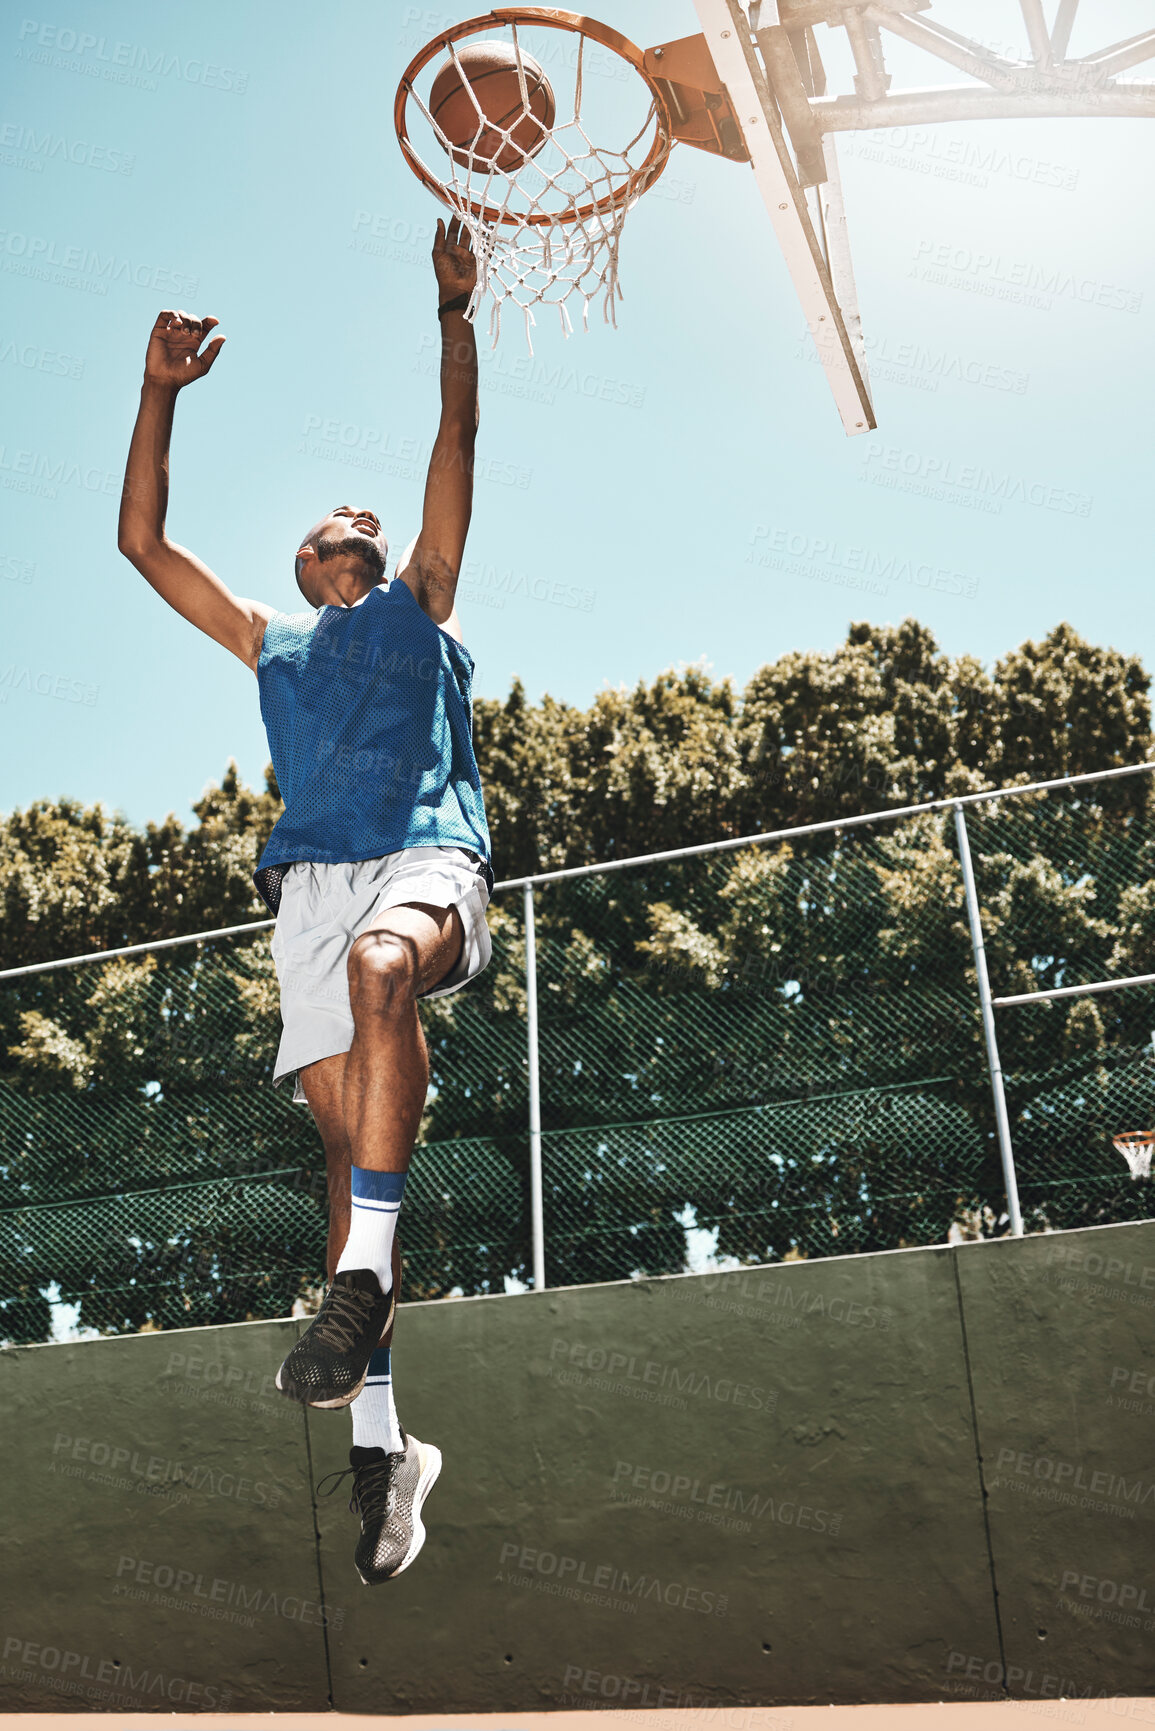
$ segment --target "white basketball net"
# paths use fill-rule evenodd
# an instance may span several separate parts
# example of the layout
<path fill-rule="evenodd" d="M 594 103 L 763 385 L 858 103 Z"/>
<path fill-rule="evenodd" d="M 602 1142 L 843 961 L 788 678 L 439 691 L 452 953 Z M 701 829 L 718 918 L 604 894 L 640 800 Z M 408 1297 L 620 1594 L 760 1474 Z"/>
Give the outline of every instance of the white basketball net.
<path fill-rule="evenodd" d="M 618 277 L 620 239 L 625 216 L 664 167 L 666 151 L 646 170 L 643 165 L 662 126 L 653 100 L 642 126 L 620 151 L 594 145 L 583 123 L 583 77 L 586 37 L 579 33 L 571 114 L 563 114 L 563 99 L 559 93 L 553 125 L 547 128 L 534 116 L 516 24 L 510 26 L 521 89 L 521 106 L 503 130 L 485 116 L 460 66 L 454 43 L 446 45 L 477 113 L 477 131 L 470 145 L 452 145 L 416 88 L 408 92 L 447 155 L 434 172 L 444 201 L 468 228 L 477 261 L 477 281 L 465 316 L 473 323 L 485 295 L 491 299 L 490 335 L 496 347 L 504 309 L 512 304 L 522 311 L 530 354 L 536 306 L 556 306 L 565 336 L 574 329 L 567 304 L 575 295 L 581 299 L 583 325 L 588 329 L 590 303 L 601 297 L 604 320 L 616 326 L 616 303 L 622 297 Z M 473 155 L 484 134 L 489 145 L 496 134 L 504 140 L 494 158 L 517 152 L 517 165 L 503 171 L 492 158 Z M 537 126 L 546 132 L 542 147 L 530 154 L 511 135 L 521 127 L 524 140 Z M 414 144 L 403 139 L 403 148 L 420 163 Z"/>
<path fill-rule="evenodd" d="M 1114 1146 L 1127 1160 L 1133 1180 L 1149 1177 L 1155 1142 L 1155 1132 L 1137 1132 L 1135 1133 L 1123 1133 L 1113 1138 Z"/>

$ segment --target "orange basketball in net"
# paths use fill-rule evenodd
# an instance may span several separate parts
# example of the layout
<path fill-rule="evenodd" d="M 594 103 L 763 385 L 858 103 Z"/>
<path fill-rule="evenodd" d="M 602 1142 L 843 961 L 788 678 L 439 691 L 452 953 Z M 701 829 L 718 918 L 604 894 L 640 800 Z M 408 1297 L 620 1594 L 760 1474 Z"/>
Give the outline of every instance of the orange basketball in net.
<path fill-rule="evenodd" d="M 429 109 L 454 160 L 468 167 L 472 162 L 483 168 L 491 165 L 503 173 L 513 173 L 543 146 L 556 114 L 554 92 L 540 64 L 522 49 L 519 74 L 518 51 L 510 44 L 499 41 L 479 41 L 463 45 L 441 65 L 432 87 Z"/>

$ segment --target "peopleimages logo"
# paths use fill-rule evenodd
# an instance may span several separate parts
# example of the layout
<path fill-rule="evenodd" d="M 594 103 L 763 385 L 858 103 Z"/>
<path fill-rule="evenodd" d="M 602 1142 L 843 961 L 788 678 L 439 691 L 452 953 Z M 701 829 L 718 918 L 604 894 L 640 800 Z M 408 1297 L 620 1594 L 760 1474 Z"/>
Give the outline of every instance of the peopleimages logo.
<path fill-rule="evenodd" d="M 117 1567 L 114 1593 L 121 1597 L 138 1588 L 133 1596 L 146 1602 L 165 1603 L 212 1617 L 230 1610 L 279 1617 L 313 1625 L 341 1627 L 344 1612 L 328 1612 L 318 1603 L 294 1594 L 209 1576 L 197 1571 L 122 1554 Z M 245 1616 L 245 1626 L 255 1627 L 253 1616 Z"/>
<path fill-rule="evenodd" d="M 97 1659 L 91 1655 L 10 1635 L 4 1639 L 3 1667 L 9 1682 L 28 1682 L 51 1687 L 52 1692 L 77 1695 L 93 1700 L 122 1700 L 122 1705 L 138 1705 L 159 1711 L 164 1701 L 189 1708 L 227 1710 L 232 1699 L 232 1690 L 150 1669 L 145 1665 L 137 1671 L 115 1659 Z M 53 1680 L 46 1685 L 46 1674 Z"/>
<path fill-rule="evenodd" d="M 70 1477 L 90 1477 L 115 1489 L 138 1489 L 152 1495 L 166 1496 L 174 1489 L 203 1491 L 212 1496 L 247 1502 L 274 1509 L 282 1499 L 282 1488 L 275 1482 L 256 1480 L 208 1465 L 142 1454 L 138 1449 L 101 1440 L 74 1438 L 66 1433 L 57 1433 L 48 1470 Z M 85 1474 L 83 1466 L 109 1469 L 101 1475 Z"/>
<path fill-rule="evenodd" d="M 909 491 L 922 491 L 932 498 L 945 498 L 950 502 L 964 502 L 997 515 L 1005 503 L 1019 503 L 1088 518 L 1094 505 L 1092 496 L 1038 478 L 987 469 L 982 464 L 957 462 L 954 458 L 931 455 L 872 440 L 865 449 L 865 465 L 876 465 L 873 470 L 865 467 L 858 479 Z"/>
<path fill-rule="evenodd" d="M 1030 374 L 997 363 L 929 347 L 915 341 L 895 341 L 883 334 L 872 333 L 864 336 L 863 343 L 871 376 L 936 393 L 941 382 L 946 380 L 1023 395 L 1029 386 Z M 816 339 L 808 330 L 800 335 L 795 351 L 795 357 L 819 363 L 836 350 L 832 334 L 822 334 Z"/>
<path fill-rule="evenodd" d="M 537 387 L 544 393 L 541 400 L 552 404 L 558 394 L 568 392 L 592 401 L 641 408 L 645 399 L 645 387 L 639 383 L 583 370 L 577 365 L 560 360 L 547 360 L 531 355 L 522 356 L 507 354 L 499 349 L 483 348 L 478 356 L 478 363 L 489 384 L 492 373 L 519 387 Z M 419 370 L 430 376 L 439 368 L 442 352 L 441 338 L 425 332 L 419 340 Z M 473 363 L 473 348 L 466 343 L 453 346 L 449 358 L 460 365 Z"/>
<path fill-rule="evenodd" d="M 683 1686 L 661 1685 L 626 1676 L 590 1669 L 583 1663 L 566 1664 L 560 1705 L 589 1709 L 592 1697 L 601 1697 L 603 1701 L 618 1700 L 622 1711 L 644 1708 L 682 1709 L 680 1720 L 650 1718 L 645 1722 L 655 1730 L 689 1725 L 691 1712 L 712 1731 L 792 1731 L 796 1721 L 760 1706 L 739 1705 Z"/>
<path fill-rule="evenodd" d="M 100 689 L 98 685 L 46 670 L 35 671 L 30 667 L 11 663 L 0 667 L 0 703 L 6 703 L 10 693 L 24 691 L 30 694 L 91 707 L 97 705 Z"/>
<path fill-rule="evenodd" d="M 948 568 L 938 567 L 893 553 L 881 553 L 868 547 L 842 543 L 825 535 L 816 535 L 781 527 L 757 525 L 752 532 L 746 562 L 781 569 L 785 558 L 842 570 L 884 583 L 903 582 L 915 588 L 971 598 L 977 593 L 978 579 Z"/>
<path fill-rule="evenodd" d="M 957 286 L 969 283 L 984 293 L 1003 299 L 1031 298 L 1046 311 L 1056 299 L 1063 299 L 1136 315 L 1142 308 L 1142 291 L 1078 275 L 1059 267 L 1006 258 L 999 254 L 980 252 L 964 246 L 924 239 L 917 244 L 911 274 L 923 280 Z"/>
<path fill-rule="evenodd" d="M 1053 1247 L 1047 1259 L 1049 1264 L 1087 1276 L 1102 1277 L 1103 1291 L 1112 1286 L 1139 1287 L 1146 1291 L 1155 1290 L 1155 1264 L 1139 1264 L 1086 1249 L 1085 1246 L 1060 1244 Z"/>
<path fill-rule="evenodd" d="M 195 56 L 185 57 L 169 51 L 112 39 L 68 26 L 24 18 L 19 27 L 16 57 L 25 61 L 78 72 L 110 82 L 156 91 L 160 77 L 175 77 L 179 81 L 235 94 L 243 94 L 248 85 L 248 74 Z"/>
<path fill-rule="evenodd" d="M 706 1483 L 692 1476 L 618 1461 L 613 1472 L 613 1491 L 618 1503 L 676 1513 L 704 1521 L 717 1521 L 722 1513 L 766 1519 L 779 1524 L 837 1535 L 843 1518 L 843 1511 L 831 1511 L 788 1497 L 775 1503 L 773 1497 L 722 1483 Z M 735 1524 L 745 1531 L 751 1530 L 752 1523 L 743 1519 Z M 694 1509 L 676 1509 L 681 1502 L 695 1505 Z"/>
<path fill-rule="evenodd" d="M 512 1585 L 519 1575 L 545 1577 L 573 1588 L 583 1588 L 618 1596 L 632 1609 L 631 1601 L 653 1601 L 668 1608 L 714 1616 L 726 1616 L 728 1607 L 728 1594 L 640 1573 L 632 1574 L 608 1562 L 589 1565 L 585 1559 L 524 1546 L 510 1540 L 504 1544 L 500 1554 L 497 1579 L 502 1579 L 502 1570 L 508 1571 L 507 1582 Z"/>
<path fill-rule="evenodd" d="M 0 579 L 25 584 L 31 584 L 35 581 L 37 570 L 36 563 L 0 552 Z"/>
<path fill-rule="evenodd" d="M 1019 182 L 1074 191 L 1079 179 L 1079 170 L 1010 150 L 988 141 L 979 142 L 969 138 L 944 136 L 940 127 L 897 127 L 870 130 L 843 147 L 852 156 L 900 166 L 952 181 L 962 180 L 985 188 L 990 174 L 1001 174 Z"/>
<path fill-rule="evenodd" d="M 644 1388 L 709 1400 L 759 1411 L 774 1412 L 778 1394 L 759 1385 L 737 1381 L 731 1377 L 640 1358 L 634 1353 L 555 1338 L 550 1349 L 551 1373 L 562 1367 L 574 1367 L 579 1374 L 604 1374 L 609 1386 L 636 1384 Z M 555 1380 L 566 1380 L 563 1374 Z"/>
<path fill-rule="evenodd" d="M 503 608 L 506 599 L 525 598 L 588 612 L 592 611 L 597 592 L 557 580 L 498 567 L 480 560 L 471 560 L 463 563 L 460 574 L 462 589 L 458 592 Z"/>
<path fill-rule="evenodd" d="M 83 376 L 85 363 L 83 359 L 51 349 L 46 349 L 31 343 L 0 337 L 0 363 L 13 364 L 30 371 L 35 371 L 53 376 L 79 379 Z"/>
<path fill-rule="evenodd" d="M 136 161 L 133 154 L 117 148 L 37 129 L 20 122 L 0 122 L 0 160 L 9 166 L 30 166 L 41 172 L 45 161 L 57 160 L 110 173 L 131 174 Z"/>
<path fill-rule="evenodd" d="M 1101 1686 L 1089 1686 L 1056 1672 L 1038 1672 L 1032 1667 L 1005 1664 L 1002 1659 L 990 1659 L 952 1649 L 946 1664 L 946 1686 L 957 1692 L 975 1693 L 975 1686 L 981 1684 L 999 1690 L 1000 1696 L 1034 1696 L 1053 1699 L 1116 1699 Z"/>
<path fill-rule="evenodd" d="M 1032 1481 L 1038 1493 L 1057 1501 L 1078 1502 L 1073 1493 L 1082 1493 L 1080 1506 L 1097 1507 L 1106 1512 L 1120 1512 L 1134 1519 L 1134 1511 L 1122 1508 L 1124 1504 L 1144 1505 L 1155 1498 L 1155 1483 L 1145 1484 L 1139 1476 L 1129 1481 L 1125 1477 L 1104 1469 L 1087 1472 L 1082 1464 L 1004 1447 L 999 1450 L 996 1463 L 997 1476 L 991 1483 L 992 1490 L 1002 1484 L 1014 1489 L 1016 1477 Z M 1101 1505 L 1095 1500 L 1106 1499 Z"/>
<path fill-rule="evenodd" d="M 1147 1600 L 1147 1587 L 1097 1577 L 1074 1568 L 1064 1570 L 1060 1585 L 1060 1592 L 1064 1593 L 1075 1587 L 1080 1597 L 1108 1605 L 1118 1604 L 1120 1608 L 1126 1610 L 1131 1608 L 1151 1614 L 1155 1611 L 1155 1606 Z"/>
<path fill-rule="evenodd" d="M 75 244 L 65 244 L 49 237 L 0 228 L 0 266 L 7 271 L 102 295 L 107 294 L 110 283 L 123 283 L 153 291 L 167 291 L 191 297 L 199 293 L 199 279 L 184 273 Z"/>
<path fill-rule="evenodd" d="M 122 478 L 114 471 L 103 471 L 95 466 L 30 450 L 12 450 L 0 443 L 0 486 L 55 499 L 57 486 L 74 485 L 86 492 L 114 496 L 121 490 Z"/>

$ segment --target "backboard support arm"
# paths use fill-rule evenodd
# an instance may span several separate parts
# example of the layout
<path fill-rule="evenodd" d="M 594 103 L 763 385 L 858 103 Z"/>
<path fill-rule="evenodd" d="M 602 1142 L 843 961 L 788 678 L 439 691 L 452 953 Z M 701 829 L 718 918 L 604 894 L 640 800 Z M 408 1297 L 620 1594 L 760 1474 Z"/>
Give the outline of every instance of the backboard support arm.
<path fill-rule="evenodd" d="M 749 19 L 738 0 L 694 0 L 706 42 L 744 135 L 755 178 L 769 215 L 846 432 L 852 436 L 876 427 L 861 345 L 852 341 L 832 272 L 782 132 L 778 111 L 761 65 Z M 849 270 L 849 250 L 844 246 L 845 222 L 836 179 L 834 204 L 827 199 L 826 220 L 829 233 L 839 238 L 830 251 L 839 256 L 838 273 L 853 285 Z"/>

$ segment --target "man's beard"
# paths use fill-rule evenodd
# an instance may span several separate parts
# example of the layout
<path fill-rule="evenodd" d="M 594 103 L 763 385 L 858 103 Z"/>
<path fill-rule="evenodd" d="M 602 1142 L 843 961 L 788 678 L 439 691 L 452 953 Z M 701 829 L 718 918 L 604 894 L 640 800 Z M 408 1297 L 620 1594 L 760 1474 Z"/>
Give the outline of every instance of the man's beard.
<path fill-rule="evenodd" d="M 378 582 L 384 577 L 386 566 L 386 555 L 378 541 L 351 529 L 346 535 L 326 535 L 318 538 L 316 549 L 318 560 L 323 563 L 337 557 L 351 557 L 359 559 Z"/>

